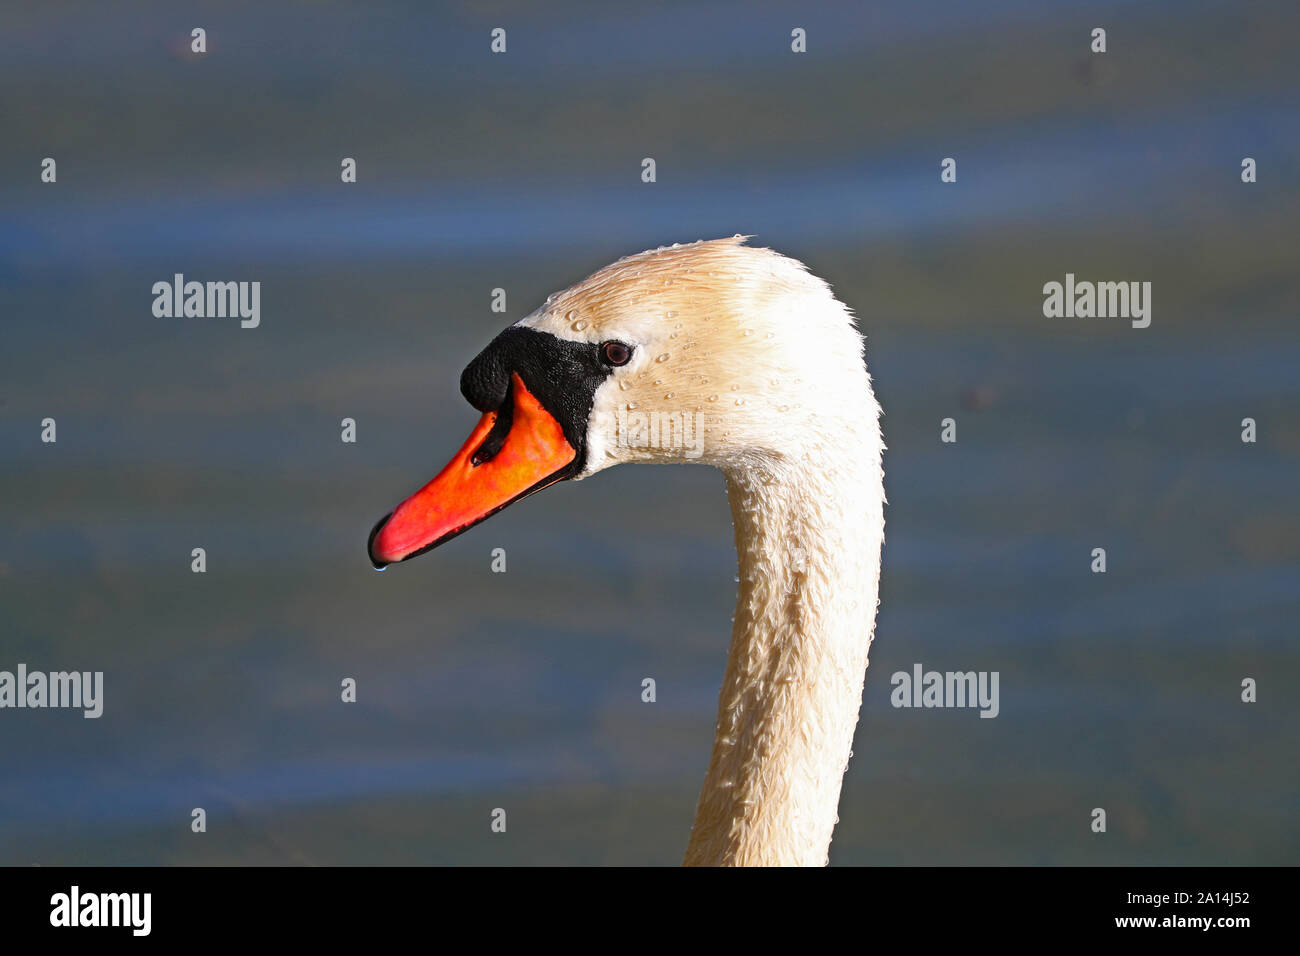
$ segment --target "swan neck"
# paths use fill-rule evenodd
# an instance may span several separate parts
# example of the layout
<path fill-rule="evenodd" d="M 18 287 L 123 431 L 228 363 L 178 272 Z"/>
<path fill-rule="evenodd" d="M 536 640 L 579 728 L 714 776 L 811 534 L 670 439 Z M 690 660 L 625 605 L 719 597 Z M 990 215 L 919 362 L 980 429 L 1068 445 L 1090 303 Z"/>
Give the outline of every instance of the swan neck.
<path fill-rule="evenodd" d="M 688 865 L 825 865 L 858 714 L 875 618 L 883 527 L 883 494 L 878 443 L 858 450 L 860 461 L 847 452 L 802 464 L 768 464 L 726 472 L 739 565 L 739 589 L 730 652 L 721 690 L 715 740 L 686 859 Z"/>

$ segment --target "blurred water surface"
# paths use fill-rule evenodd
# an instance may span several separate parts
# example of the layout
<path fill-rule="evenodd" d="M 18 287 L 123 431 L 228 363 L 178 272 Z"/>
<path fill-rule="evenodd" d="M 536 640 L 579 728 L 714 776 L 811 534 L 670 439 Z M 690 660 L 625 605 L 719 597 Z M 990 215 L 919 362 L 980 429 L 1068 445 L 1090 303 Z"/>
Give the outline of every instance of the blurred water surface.
<path fill-rule="evenodd" d="M 734 596 L 734 559 L 722 477 L 703 468 L 623 468 L 549 490 L 414 563 L 375 575 L 363 554 L 370 524 L 451 455 L 476 419 L 457 391 L 459 371 L 498 329 L 608 260 L 655 245 L 740 232 L 808 262 L 859 315 L 886 420 L 887 540 L 878 633 L 831 859 L 837 863 L 1299 863 L 1295 620 L 1300 616 L 1300 337 L 1296 239 L 1300 80 L 1294 3 L 952 3 L 924 4 L 663 3 L 632 10 L 525 4 L 9 4 L 0 15 L 0 503 L 0 668 L 104 670 L 106 716 L 32 710 L 0 713 L 0 863 L 677 863 L 707 760 Z M 1001 715 L 891 709 L 889 675 L 913 666 L 1000 671 Z M 1153 324 L 1043 319 L 1041 285 L 1065 276 L 1153 282 Z M 173 275 L 262 282 L 262 324 L 153 318 L 151 287 Z M 485 53 L 493 26 L 508 28 L 508 54 Z M 360 182 L 338 183 L 340 157 L 357 157 Z M 194 25 L 209 30 L 208 55 L 187 53 Z M 958 418 L 959 443 L 939 444 L 939 419 Z M 1108 28 L 1109 53 L 1089 55 L 1088 32 Z M 58 185 L 37 181 L 42 156 L 58 159 Z M 1088 832 L 1092 807 L 1108 808 L 1109 833 Z M 358 679 L 359 702 L 339 704 L 341 677 Z M 789 53 L 791 27 L 808 29 L 808 54 Z M 939 184 L 942 157 L 958 158 L 958 183 Z M 1258 159 L 1259 183 L 1239 182 L 1241 157 Z M 1246 676 L 1260 681 L 1259 704 L 1238 702 Z M 508 809 L 508 834 L 488 832 L 493 807 Z M 39 443 L 43 417 L 58 419 L 58 444 Z M 358 421 L 357 445 L 337 440 L 342 417 Z M 658 183 L 639 182 L 641 157 L 657 159 Z M 209 811 L 208 835 L 189 832 L 195 806 Z M 496 286 L 508 289 L 508 315 L 488 311 Z M 1260 423 L 1257 445 L 1237 439 L 1246 416 Z M 1097 546 L 1108 549 L 1108 574 L 1087 572 Z M 657 679 L 658 703 L 640 703 L 644 676 Z M 202 546 L 209 571 L 190 573 L 190 548 Z M 496 547 L 508 552 L 507 574 L 488 571 Z"/>

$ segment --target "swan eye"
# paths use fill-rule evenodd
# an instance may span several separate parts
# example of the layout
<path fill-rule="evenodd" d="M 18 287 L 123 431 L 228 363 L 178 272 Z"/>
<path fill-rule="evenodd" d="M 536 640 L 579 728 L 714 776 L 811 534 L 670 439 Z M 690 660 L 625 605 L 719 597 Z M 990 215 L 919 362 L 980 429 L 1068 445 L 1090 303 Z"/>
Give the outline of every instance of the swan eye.
<path fill-rule="evenodd" d="M 629 362 L 632 355 L 632 348 L 624 343 L 612 340 L 603 343 L 600 347 L 600 354 L 605 364 L 615 367 L 625 365 Z"/>

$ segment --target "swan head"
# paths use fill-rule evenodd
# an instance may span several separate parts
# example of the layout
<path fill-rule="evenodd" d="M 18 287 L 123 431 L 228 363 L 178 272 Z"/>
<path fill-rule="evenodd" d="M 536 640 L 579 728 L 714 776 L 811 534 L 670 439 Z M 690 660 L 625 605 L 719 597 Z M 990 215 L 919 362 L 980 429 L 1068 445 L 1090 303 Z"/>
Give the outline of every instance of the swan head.
<path fill-rule="evenodd" d="M 445 469 L 376 525 L 367 544 L 372 563 L 380 568 L 430 550 L 518 500 L 562 479 L 580 479 L 622 462 L 705 463 L 733 472 L 800 463 L 815 468 L 828 451 L 849 443 L 865 443 L 868 454 L 879 460 L 878 411 L 863 360 L 862 341 L 848 312 L 825 283 L 794 260 L 767 249 L 751 247 L 739 236 L 655 249 L 621 259 L 548 299 L 544 305 L 497 336 L 466 368 L 461 379 L 462 394 L 483 415 L 469 439 Z"/>

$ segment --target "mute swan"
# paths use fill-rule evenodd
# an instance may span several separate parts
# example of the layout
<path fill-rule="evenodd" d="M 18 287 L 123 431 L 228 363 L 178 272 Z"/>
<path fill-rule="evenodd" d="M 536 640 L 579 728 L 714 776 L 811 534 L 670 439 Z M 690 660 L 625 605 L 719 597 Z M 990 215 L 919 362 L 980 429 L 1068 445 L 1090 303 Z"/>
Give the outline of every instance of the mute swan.
<path fill-rule="evenodd" d="M 461 391 L 483 415 L 469 439 L 443 471 L 374 526 L 367 547 L 377 569 L 428 551 L 512 503 L 564 478 L 581 479 L 618 463 L 695 461 L 716 466 L 725 474 L 734 525 L 740 584 L 731 645 L 720 696 L 714 744 L 685 859 L 687 865 L 824 865 L 859 709 L 877 608 L 884 504 L 878 407 L 852 318 L 827 285 L 798 262 L 736 237 L 649 250 L 617 261 L 561 293 L 496 337 L 462 374 Z M 689 447 L 674 438 L 681 426 L 698 428 L 702 440 Z"/>

